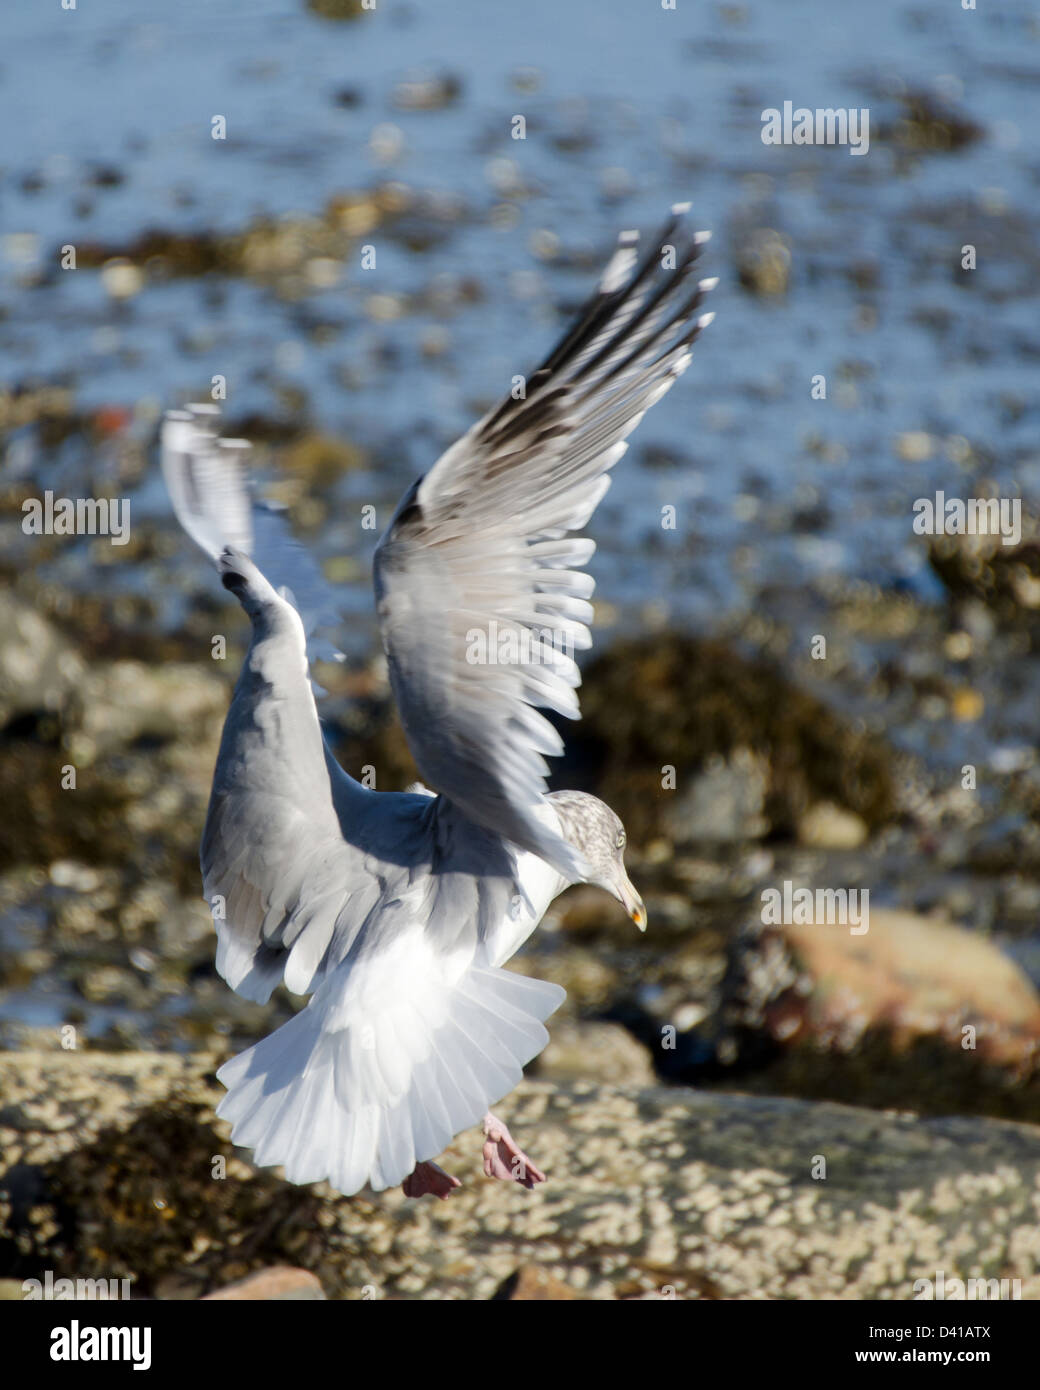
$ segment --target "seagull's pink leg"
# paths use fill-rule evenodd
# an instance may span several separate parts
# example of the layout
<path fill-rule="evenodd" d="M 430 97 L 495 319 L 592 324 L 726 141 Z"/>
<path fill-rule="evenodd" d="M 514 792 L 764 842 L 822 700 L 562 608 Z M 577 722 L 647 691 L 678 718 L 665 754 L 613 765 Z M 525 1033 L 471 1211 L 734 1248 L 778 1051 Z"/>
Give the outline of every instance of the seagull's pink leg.
<path fill-rule="evenodd" d="M 461 1186 L 460 1180 L 449 1174 L 431 1161 L 419 1162 L 413 1171 L 402 1184 L 404 1195 L 411 1198 L 419 1198 L 430 1193 L 442 1200 L 446 1199 L 455 1188 Z"/>
<path fill-rule="evenodd" d="M 488 1111 L 483 1122 L 485 1141 L 483 1148 L 484 1168 L 487 1177 L 517 1181 L 528 1189 L 546 1180 L 545 1176 L 516 1144 L 504 1123 Z"/>

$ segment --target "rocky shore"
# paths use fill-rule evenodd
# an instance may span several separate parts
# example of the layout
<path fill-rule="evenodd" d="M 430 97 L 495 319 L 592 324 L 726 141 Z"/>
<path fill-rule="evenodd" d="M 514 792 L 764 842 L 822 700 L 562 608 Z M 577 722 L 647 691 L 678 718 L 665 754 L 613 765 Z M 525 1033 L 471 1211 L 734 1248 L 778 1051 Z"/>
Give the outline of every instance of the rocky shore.
<path fill-rule="evenodd" d="M 222 1091 L 212 1076 L 213 1057 L 55 1052 L 0 1055 L 0 1273 L 36 1278 L 47 1268 L 64 1277 L 131 1278 L 134 1296 L 196 1299 L 274 1265 L 307 1269 L 330 1298 L 477 1299 L 517 1296 L 592 1299 L 659 1298 L 911 1298 L 929 1296 L 922 1279 L 1019 1280 L 1023 1299 L 1040 1297 L 1040 1133 L 1030 1127 L 978 1119 L 929 1119 L 844 1106 L 654 1086 L 525 1082 L 508 1103 L 509 1122 L 550 1174 L 546 1187 L 530 1194 L 482 1178 L 477 1131 L 460 1135 L 443 1161 L 464 1183 L 446 1203 L 407 1201 L 397 1190 L 345 1200 L 322 1185 L 296 1189 L 236 1156 L 212 1110 Z"/>

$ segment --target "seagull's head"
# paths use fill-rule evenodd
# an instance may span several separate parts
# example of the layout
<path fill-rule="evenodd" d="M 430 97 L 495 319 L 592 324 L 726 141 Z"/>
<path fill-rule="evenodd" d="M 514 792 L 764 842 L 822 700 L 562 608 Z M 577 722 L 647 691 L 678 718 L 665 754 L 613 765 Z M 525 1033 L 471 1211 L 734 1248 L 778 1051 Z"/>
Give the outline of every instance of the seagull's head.
<path fill-rule="evenodd" d="M 621 820 L 605 803 L 590 794 L 574 791 L 551 793 L 549 799 L 560 820 L 564 838 L 580 851 L 589 867 L 589 874 L 585 881 L 603 888 L 618 900 L 641 931 L 646 930 L 647 916 L 643 901 L 628 877 L 623 860 L 628 837 Z"/>

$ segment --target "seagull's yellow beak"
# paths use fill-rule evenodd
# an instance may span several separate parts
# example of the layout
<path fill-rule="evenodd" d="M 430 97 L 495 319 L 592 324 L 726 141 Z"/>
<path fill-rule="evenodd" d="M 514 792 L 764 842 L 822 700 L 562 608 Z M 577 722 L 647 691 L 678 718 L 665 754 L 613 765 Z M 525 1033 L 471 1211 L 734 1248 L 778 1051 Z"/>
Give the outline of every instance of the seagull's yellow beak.
<path fill-rule="evenodd" d="M 647 924 L 647 916 L 644 904 L 640 896 L 622 869 L 616 895 L 640 931 L 645 931 Z"/>

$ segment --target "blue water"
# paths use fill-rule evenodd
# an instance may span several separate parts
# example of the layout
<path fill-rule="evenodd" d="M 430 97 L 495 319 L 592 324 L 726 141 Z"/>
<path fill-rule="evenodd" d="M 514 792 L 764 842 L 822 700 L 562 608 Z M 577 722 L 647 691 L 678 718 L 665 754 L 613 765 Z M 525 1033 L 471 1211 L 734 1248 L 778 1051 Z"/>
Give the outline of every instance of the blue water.
<path fill-rule="evenodd" d="M 71 11 L 37 3 L 5 15 L 0 154 L 3 170 L 0 382 L 68 381 L 83 408 L 117 404 L 157 409 L 228 375 L 231 414 L 278 413 L 277 384 L 299 385 L 316 425 L 359 441 L 380 459 L 377 471 L 350 484 L 349 516 L 321 544 L 366 558 L 373 539 L 354 522 L 362 500 L 384 506 L 548 344 L 621 225 L 653 226 L 673 200 L 691 198 L 697 220 L 715 230 L 705 270 L 721 274 L 714 324 L 686 377 L 642 429 L 597 523 L 601 598 L 701 620 L 753 601 L 758 585 L 776 574 L 796 582 L 829 572 L 883 582 L 911 577 L 932 592 L 909 521 L 912 498 L 965 481 L 943 451 L 910 466 L 893 455 L 900 431 L 967 437 L 995 455 L 986 472 L 1005 490 L 1035 492 L 1040 478 L 1036 401 L 1036 154 L 1030 143 L 1040 61 L 1037 21 L 1026 5 L 963 11 L 954 3 L 836 7 L 826 1 L 725 7 L 650 3 L 392 4 L 344 24 L 318 18 L 298 3 L 126 3 L 92 0 Z M 56 272 L 35 289 L 19 283 L 25 265 L 52 267 L 61 244 L 127 244 L 147 228 L 239 231 L 258 216 L 318 215 L 332 196 L 390 178 L 467 208 L 432 249 L 416 255 L 377 233 L 378 269 L 363 273 L 351 245 L 340 284 L 287 303 L 275 285 L 215 277 L 152 284 L 127 305 L 112 305 L 96 271 Z M 982 140 L 954 153 L 901 162 L 875 132 L 898 116 L 902 88 L 944 93 L 985 131 Z M 783 104 L 869 106 L 874 138 L 866 158 L 839 148 L 764 147 L 760 111 Z M 732 274 L 735 228 L 746 223 L 778 228 L 793 247 L 791 292 L 775 303 L 743 293 Z M 482 295 L 442 316 L 421 309 L 387 325 L 369 321 L 364 306 L 372 293 L 414 294 L 470 276 Z M 404 112 L 394 104 L 395 85 L 418 70 L 458 76 L 462 96 L 444 111 Z M 791 535 L 790 507 L 823 503 L 830 515 L 811 540 Z M 967 285 L 955 282 L 960 245 L 973 240 L 988 249 Z M 396 126 L 401 155 L 389 166 L 372 154 L 373 130 Z M 578 270 L 537 259 L 531 239 L 548 231 Z M 648 445 L 676 450 L 681 465 L 648 471 L 640 464 Z M 857 290 L 847 271 L 863 261 L 876 265 L 878 289 Z M 449 339 L 442 357 L 424 357 L 417 344 L 434 327 Z M 657 518 L 665 502 L 679 507 L 679 530 L 661 534 Z M 503 160 L 530 195 L 502 197 Z M 332 327 L 329 341 L 314 343 L 303 327 L 315 315 Z M 119 170 L 119 187 L 89 187 L 95 168 Z M 809 378 L 827 374 L 829 401 L 810 401 Z M 945 332 L 921 324 L 923 310 L 949 316 Z M 843 399 L 835 390 L 846 363 L 858 373 Z M 209 138 L 213 115 L 227 117 L 228 140 Z M 513 115 L 526 115 L 528 139 L 509 138 Z M 531 69 L 537 90 L 517 91 L 516 74 Z M 811 435 L 826 441 L 826 462 L 806 448 Z M 504 228 L 492 216 L 504 204 L 512 210 Z M 335 104 L 345 88 L 358 104 Z"/>

